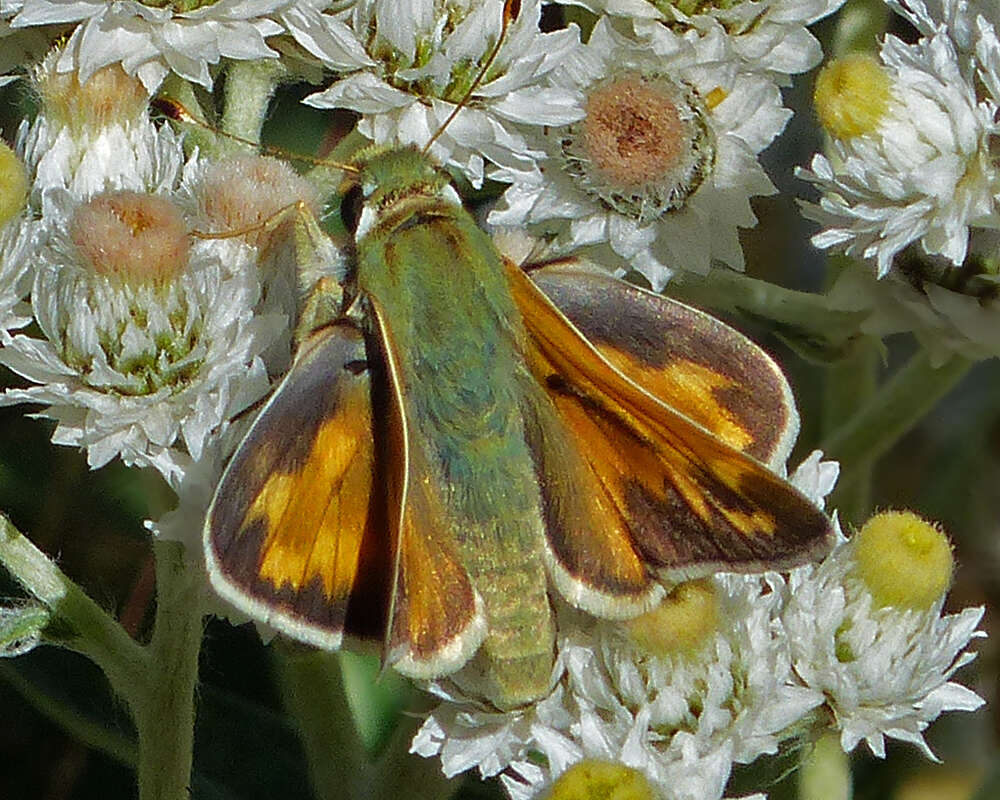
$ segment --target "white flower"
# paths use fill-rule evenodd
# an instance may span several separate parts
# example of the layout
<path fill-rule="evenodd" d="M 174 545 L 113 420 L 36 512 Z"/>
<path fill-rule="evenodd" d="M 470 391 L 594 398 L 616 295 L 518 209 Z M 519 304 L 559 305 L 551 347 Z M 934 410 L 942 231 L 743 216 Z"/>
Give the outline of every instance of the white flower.
<path fill-rule="evenodd" d="M 978 15 L 985 15 L 987 20 L 996 18 L 996 5 L 988 0 L 887 0 L 887 4 L 911 23 L 923 36 L 932 36 L 944 26 L 960 52 L 969 52 L 974 49 L 974 29 Z"/>
<path fill-rule="evenodd" d="M 63 73 L 57 68 L 63 52 L 55 48 L 34 71 L 32 83 L 41 100 L 42 110 L 31 125 L 24 121 L 18 131 L 17 145 L 31 176 L 30 203 L 38 214 L 44 193 L 50 188 L 59 187 L 81 197 L 88 197 L 101 191 L 140 186 L 152 191 L 168 191 L 176 181 L 183 164 L 183 154 L 179 138 L 166 131 L 156 136 L 147 116 L 148 95 L 141 83 L 128 75 L 117 65 L 100 69 L 83 82 L 77 73 Z"/>
<path fill-rule="evenodd" d="M 413 0 L 405 5 L 405 14 L 393 0 L 360 0 L 353 9 L 339 16 L 350 28 L 360 49 L 367 53 L 366 62 L 305 101 L 313 106 L 351 109 L 363 115 L 357 130 L 377 143 L 425 145 L 454 110 L 492 51 L 501 30 L 501 1 L 440 3 L 436 0 Z M 498 54 L 483 83 L 474 90 L 469 102 L 435 141 L 430 153 L 441 162 L 462 171 L 478 187 L 484 176 L 484 159 L 503 166 L 527 169 L 534 163 L 518 125 L 537 126 L 566 123 L 580 114 L 563 93 L 545 86 L 546 75 L 579 45 L 576 27 L 551 33 L 539 32 L 540 0 L 528 0 L 508 29 Z"/>
<path fill-rule="evenodd" d="M 874 131 L 833 141 L 833 159 L 816 154 L 809 170 L 797 170 L 798 175 L 814 183 L 823 194 L 818 205 L 803 202 L 803 213 L 824 227 L 812 240 L 815 245 L 876 261 L 878 276 L 888 273 L 895 255 L 908 245 L 919 240 L 925 253 L 943 256 L 956 265 L 962 264 L 967 254 L 970 225 L 997 226 L 995 195 L 1000 187 L 989 144 L 996 131 L 996 104 L 991 98 L 978 103 L 972 81 L 962 72 L 955 49 L 947 35 L 940 34 L 911 46 L 889 35 L 883 44 L 880 55 L 891 84 L 888 107 Z"/>
<path fill-rule="evenodd" d="M 549 696 L 530 706 L 508 712 L 496 712 L 465 696 L 449 683 L 434 683 L 428 689 L 443 701 L 427 719 L 415 736 L 409 751 L 427 757 L 441 756 L 442 772 L 449 777 L 474 768 L 486 779 L 504 771 L 511 762 L 527 757 L 529 744 L 536 730 L 567 729 L 574 720 L 565 706 L 565 689 L 557 684 Z M 558 679 L 563 671 L 562 661 L 555 666 L 554 678 Z"/>
<path fill-rule="evenodd" d="M 276 58 L 279 54 L 266 44 L 266 38 L 282 32 L 282 25 L 267 15 L 278 14 L 296 4 L 296 0 L 226 0 L 202 5 L 192 4 L 189 11 L 176 11 L 174 6 L 155 7 L 130 0 L 22 0 L 17 4 L 4 0 L 7 7 L 21 7 L 10 23 L 14 29 L 58 23 L 79 23 L 66 45 L 58 64 L 59 72 L 78 70 L 82 81 L 105 65 L 120 63 L 129 74 L 138 76 L 151 94 L 170 71 L 208 88 L 213 84 L 208 65 L 217 64 L 221 58 L 246 59 Z"/>
<path fill-rule="evenodd" d="M 737 229 L 757 224 L 748 198 L 776 191 L 756 158 L 782 129 L 791 113 L 782 107 L 779 89 L 770 79 L 741 71 L 726 34 L 718 25 L 706 34 L 672 35 L 673 52 L 654 53 L 633 39 L 620 35 L 603 19 L 596 26 L 587 45 L 565 61 L 552 80 L 577 96 L 581 111 L 591 115 L 572 126 L 552 126 L 530 143 L 547 154 L 533 171 L 499 170 L 491 176 L 512 184 L 488 219 L 494 224 L 514 227 L 530 224 L 538 233 L 556 233 L 556 243 L 566 251 L 588 246 L 588 258 L 616 270 L 638 269 L 659 289 L 678 268 L 704 273 L 716 260 L 742 270 L 744 262 Z"/>
<path fill-rule="evenodd" d="M 483 777 L 498 776 L 513 800 L 535 798 L 568 768 L 587 758 L 618 762 L 639 770 L 666 798 L 708 800 L 721 797 L 733 763 L 749 763 L 763 753 L 773 753 L 794 724 L 822 702 L 821 694 L 795 681 L 779 614 L 787 596 L 784 580 L 777 573 L 764 576 L 720 575 L 703 583 L 696 594 L 715 606 L 712 628 L 695 648 L 681 653 L 654 655 L 645 650 L 619 626 L 558 605 L 559 642 L 551 694 L 534 705 L 501 714 L 463 695 L 446 679 L 431 685 L 431 690 L 444 701 L 431 713 L 415 737 L 410 750 L 426 757 L 441 756 L 443 772 L 450 776 L 476 767 Z M 791 481 L 814 502 L 821 503 L 836 481 L 838 466 L 815 452 L 792 473 Z"/>
<path fill-rule="evenodd" d="M 974 710 L 984 703 L 974 692 L 948 679 L 975 656 L 963 650 L 973 637 L 984 635 L 975 631 L 984 608 L 969 608 L 957 615 L 940 616 L 943 597 L 925 610 L 874 606 L 871 595 L 852 574 L 853 542 L 843 541 L 820 566 L 808 565 L 793 571 L 788 581 L 789 601 L 782 615 L 796 675 L 807 687 L 824 694 L 844 750 L 849 753 L 863 739 L 876 756 L 885 757 L 885 736 L 917 744 L 928 757 L 933 758 L 921 732 L 945 710 Z"/>
<path fill-rule="evenodd" d="M 29 267 L 33 249 L 33 239 L 35 228 L 28 219 L 16 218 L 6 224 L 0 231 L 0 338 L 10 330 L 22 327 L 32 320 L 30 309 L 23 301 L 29 290 L 31 275 Z"/>
<path fill-rule="evenodd" d="M 839 476 L 840 467 L 837 461 L 822 461 L 823 451 L 815 450 L 797 467 L 789 477 L 789 481 L 816 505 L 820 508 L 824 507 L 826 498 L 833 490 Z"/>
<path fill-rule="evenodd" d="M 8 391 L 0 403 L 44 403 L 44 415 L 58 420 L 53 442 L 87 448 L 89 465 L 97 468 L 119 454 L 126 463 L 155 466 L 175 487 L 191 459 L 198 458 L 207 439 L 227 418 L 258 398 L 269 385 L 259 354 L 288 322 L 284 317 L 253 315 L 260 293 L 253 249 L 233 240 L 188 239 L 188 228 L 173 198 L 181 186 L 183 159 L 179 141 L 165 129 L 158 132 L 149 122 L 129 132 L 126 142 L 136 147 L 53 180 L 41 196 L 32 248 L 32 310 L 45 338 L 15 335 L 0 350 L 0 362 L 37 385 Z M 115 213 L 126 219 L 131 212 L 143 218 L 135 240 L 117 238 L 102 231 L 105 225 L 115 226 Z M 22 141 L 36 144 L 46 137 L 35 128 L 24 133 Z M 112 169 L 111 180 L 100 174 L 100 162 Z M 44 118 L 33 127 L 49 129 Z M 40 173 L 48 154 L 37 160 Z M 144 241 L 141 235 L 162 237 Z M 65 152 L 79 152 L 68 144 Z"/>
<path fill-rule="evenodd" d="M 780 577 L 721 576 L 711 582 L 720 604 L 720 628 L 697 652 L 671 656 L 651 656 L 630 643 L 619 626 L 601 622 L 592 625 L 570 610 L 561 614 L 556 676 L 562 678 L 550 696 L 533 706 L 503 714 L 488 711 L 450 691 L 437 690 L 447 701 L 435 710 L 418 733 L 412 750 L 426 756 L 440 755 L 446 775 L 475 767 L 485 776 L 497 774 L 513 799 L 535 797 L 571 765 L 589 757 L 615 761 L 637 768 L 669 798 L 721 798 L 733 762 L 749 763 L 762 753 L 775 753 L 782 732 L 823 700 L 818 693 L 792 684 L 787 651 L 775 618 L 782 595 Z"/>
<path fill-rule="evenodd" d="M 912 332 L 929 355 L 932 366 L 939 366 L 955 355 L 974 360 L 982 360 L 1000 355 L 1000 303 L 991 293 L 984 297 L 947 288 L 932 282 L 922 282 L 919 289 L 914 286 L 912 277 L 892 272 L 882 280 L 877 280 L 870 270 L 854 267 L 843 270 L 827 295 L 831 308 L 869 312 L 860 326 L 860 332 L 881 338 L 901 332 Z"/>
<path fill-rule="evenodd" d="M 513 797 L 526 781 L 535 791 L 547 785 L 572 764 L 586 757 L 617 761 L 639 770 L 667 796 L 674 798 L 721 798 L 733 762 L 749 763 L 764 753 L 775 753 L 782 733 L 822 700 L 819 693 L 791 684 L 788 654 L 776 618 L 782 594 L 780 579 L 721 575 L 712 581 L 720 604 L 718 615 L 720 629 L 700 653 L 671 656 L 650 656 L 629 643 L 620 627 L 600 622 L 593 632 L 570 632 L 561 642 L 560 657 L 565 666 L 566 703 L 575 717 L 568 729 L 535 726 L 532 747 L 546 756 L 547 769 L 528 757 L 513 761 L 501 780 Z"/>
<path fill-rule="evenodd" d="M 719 23 L 731 38 L 733 50 L 748 67 L 781 75 L 797 74 L 809 70 L 822 59 L 822 48 L 806 27 L 837 10 L 845 0 L 738 0 L 734 2 L 706 3 L 684 0 L 571 0 L 596 12 L 622 16 L 631 20 L 637 34 L 654 42 L 664 41 L 668 43 L 671 36 L 670 28 L 680 24 L 708 33 Z"/>

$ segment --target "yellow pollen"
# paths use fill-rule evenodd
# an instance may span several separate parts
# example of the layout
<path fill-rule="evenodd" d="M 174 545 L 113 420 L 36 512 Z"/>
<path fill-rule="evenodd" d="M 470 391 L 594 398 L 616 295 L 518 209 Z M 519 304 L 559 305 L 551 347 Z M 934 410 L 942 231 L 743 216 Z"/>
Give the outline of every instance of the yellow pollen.
<path fill-rule="evenodd" d="M 625 623 L 630 638 L 636 646 L 651 655 L 659 656 L 694 652 L 716 632 L 718 621 L 717 596 L 711 580 L 703 579 L 680 584 L 654 609 Z"/>
<path fill-rule="evenodd" d="M 728 93 L 720 87 L 716 87 L 705 95 L 705 104 L 709 110 L 714 110 L 719 105 L 728 97 Z"/>
<path fill-rule="evenodd" d="M 654 800 L 655 794 L 647 778 L 637 769 L 618 763 L 589 759 L 580 762 L 567 769 L 553 784 L 544 796 L 545 800 Z"/>
<path fill-rule="evenodd" d="M 0 227 L 18 214 L 24 206 L 28 189 L 28 180 L 27 171 L 12 149 L 0 140 Z"/>

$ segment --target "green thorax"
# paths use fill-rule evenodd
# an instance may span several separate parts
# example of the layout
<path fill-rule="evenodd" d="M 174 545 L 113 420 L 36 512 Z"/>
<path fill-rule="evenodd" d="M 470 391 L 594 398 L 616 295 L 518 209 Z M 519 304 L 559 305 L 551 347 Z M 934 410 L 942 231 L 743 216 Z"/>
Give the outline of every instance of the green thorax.
<path fill-rule="evenodd" d="M 384 310 L 393 340 L 411 423 L 441 463 L 446 481 L 462 486 L 471 496 L 464 513 L 476 516 L 493 514 L 494 510 L 475 507 L 476 485 L 487 479 L 514 487 L 525 482 L 530 457 L 521 432 L 520 400 L 525 376 L 519 353 L 523 334 L 499 257 L 489 238 L 459 204 L 446 176 L 415 149 L 382 152 L 366 165 L 361 177 L 368 198 L 358 246 L 357 285 L 362 294 L 375 298 Z M 511 502 L 523 502 L 524 491 L 512 492 Z"/>

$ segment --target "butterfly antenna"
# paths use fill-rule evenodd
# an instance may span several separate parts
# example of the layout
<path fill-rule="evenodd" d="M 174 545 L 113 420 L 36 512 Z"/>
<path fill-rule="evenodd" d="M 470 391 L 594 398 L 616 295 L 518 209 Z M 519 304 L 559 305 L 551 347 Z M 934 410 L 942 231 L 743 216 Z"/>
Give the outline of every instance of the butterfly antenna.
<path fill-rule="evenodd" d="M 151 101 L 151 106 L 161 114 L 169 119 L 179 122 L 193 125 L 223 136 L 233 141 L 247 145 L 268 155 L 286 159 L 291 158 L 316 166 L 337 168 L 348 172 L 357 173 L 359 169 L 352 165 L 316 158 L 301 154 L 290 154 L 281 148 L 269 146 L 228 132 L 218 130 L 192 115 L 183 104 L 173 98 L 157 97 Z"/>
<path fill-rule="evenodd" d="M 497 41 L 482 67 L 466 92 L 456 104 L 449 115 L 427 142 L 423 149 L 424 154 L 428 153 L 432 145 L 452 122 L 460 111 L 468 102 L 472 95 L 481 84 L 485 76 L 497 57 L 504 41 L 507 29 L 511 21 L 518 17 L 520 10 L 520 0 L 505 0 L 501 23 L 501 29 Z"/>

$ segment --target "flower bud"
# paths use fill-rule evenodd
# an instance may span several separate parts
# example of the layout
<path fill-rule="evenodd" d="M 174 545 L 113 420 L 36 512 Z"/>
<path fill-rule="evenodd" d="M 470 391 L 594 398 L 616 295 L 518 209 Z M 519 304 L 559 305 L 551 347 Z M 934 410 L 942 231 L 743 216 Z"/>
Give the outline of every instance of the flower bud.
<path fill-rule="evenodd" d="M 852 573 L 865 584 L 877 607 L 891 606 L 921 610 L 930 608 L 947 590 L 950 584 L 954 564 L 952 551 L 947 536 L 937 527 L 910 511 L 891 511 L 878 514 L 869 519 L 853 539 L 855 565 Z"/>
<path fill-rule="evenodd" d="M 23 164 L 9 146 L 0 141 L 0 227 L 18 214 L 24 206 L 28 188 L 28 181 L 27 172 Z"/>
<path fill-rule="evenodd" d="M 584 760 L 572 766 L 555 781 L 546 796 L 546 800 L 654 800 L 653 790 L 647 778 L 638 770 L 623 764 L 594 760 Z"/>
<path fill-rule="evenodd" d="M 113 192 L 99 195 L 77 209 L 70 226 L 70 235 L 80 254 L 96 274 L 117 278 L 123 283 L 133 285 L 156 284 L 170 281 L 187 266 L 189 246 L 186 224 L 179 210 L 165 198 L 133 192 Z"/>
<path fill-rule="evenodd" d="M 709 579 L 681 583 L 654 609 L 625 623 L 630 638 L 635 645 L 650 655 L 659 656 L 690 653 L 696 650 L 716 632 L 718 621 L 718 606 L 715 588 Z"/>
<path fill-rule="evenodd" d="M 841 139 L 847 139 L 874 131 L 880 123 L 889 106 L 890 92 L 890 80 L 888 74 L 873 56 L 858 53 L 845 56 L 827 63 L 818 75 L 814 91 L 813 100 L 820 122 L 831 136 Z"/>

